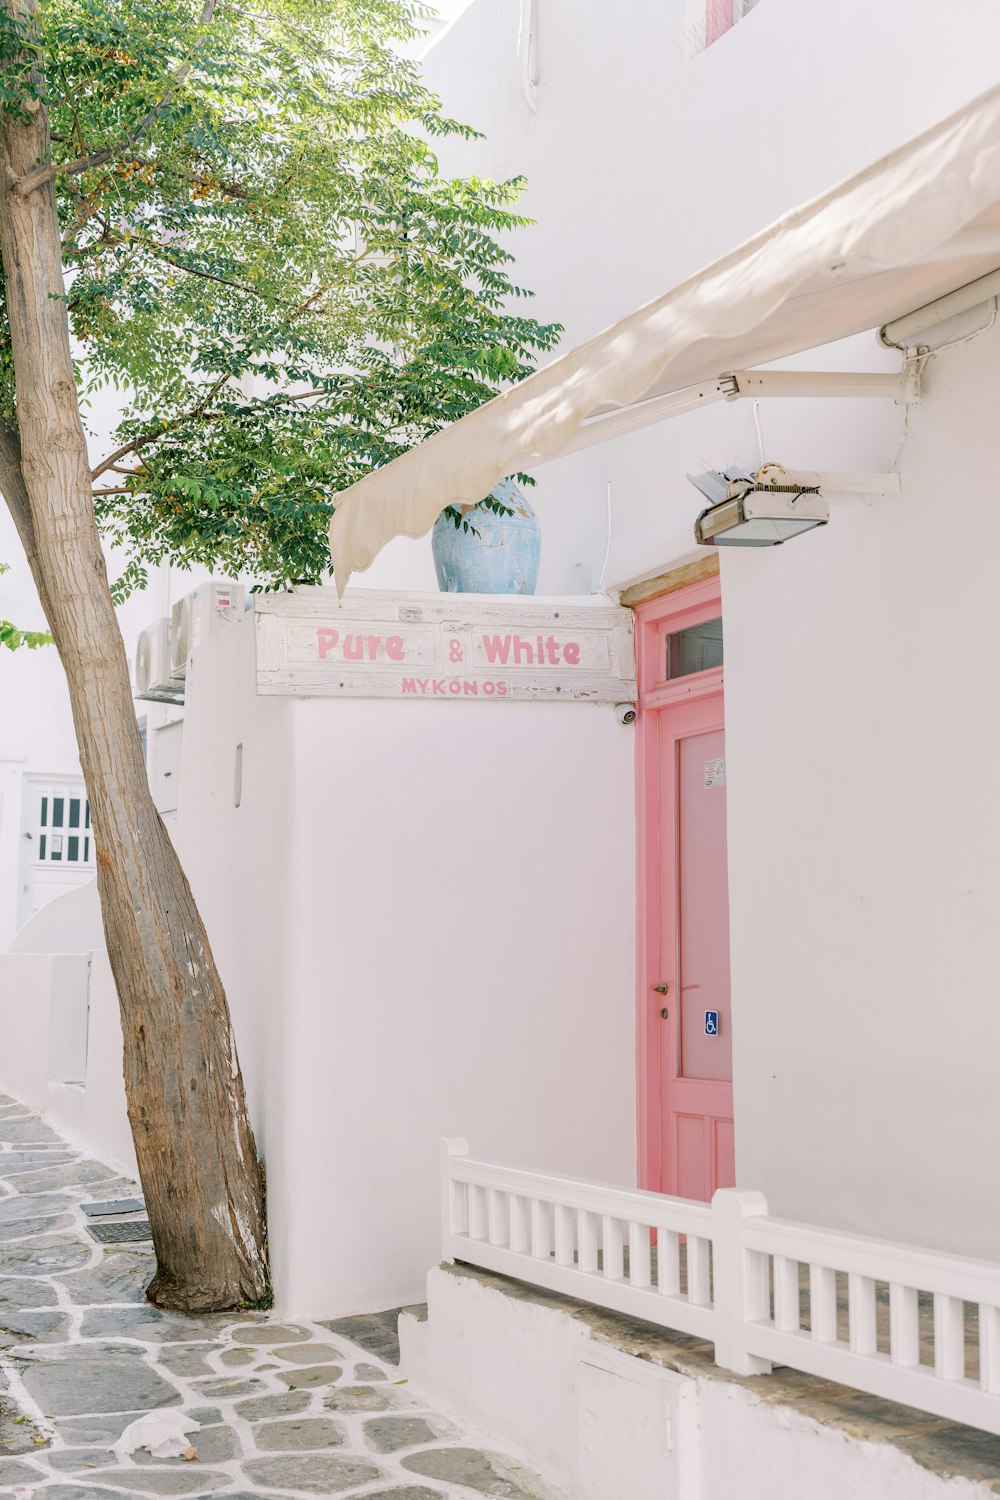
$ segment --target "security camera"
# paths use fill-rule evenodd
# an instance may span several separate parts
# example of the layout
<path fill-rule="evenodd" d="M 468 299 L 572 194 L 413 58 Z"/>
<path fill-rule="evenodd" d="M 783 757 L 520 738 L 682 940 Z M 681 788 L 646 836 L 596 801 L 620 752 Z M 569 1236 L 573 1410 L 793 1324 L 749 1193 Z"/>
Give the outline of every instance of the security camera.
<path fill-rule="evenodd" d="M 617 720 L 621 725 L 626 726 L 632 725 L 635 721 L 637 716 L 637 711 L 635 705 L 630 703 L 620 703 L 615 705 L 615 715 Z"/>

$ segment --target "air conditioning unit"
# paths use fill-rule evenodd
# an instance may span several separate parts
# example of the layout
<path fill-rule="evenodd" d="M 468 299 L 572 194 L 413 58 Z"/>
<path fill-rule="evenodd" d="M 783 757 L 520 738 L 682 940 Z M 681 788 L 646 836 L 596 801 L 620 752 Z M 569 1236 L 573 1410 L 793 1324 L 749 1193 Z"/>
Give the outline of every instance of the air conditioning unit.
<path fill-rule="evenodd" d="M 245 591 L 242 585 L 224 581 L 210 580 L 173 605 L 170 634 L 170 673 L 175 683 L 185 680 L 189 657 L 193 650 L 228 621 L 238 619 L 242 615 Z"/>
<path fill-rule="evenodd" d="M 135 681 L 136 695 L 140 698 L 152 697 L 157 698 L 164 694 L 176 694 L 179 686 L 170 673 L 170 619 L 164 616 L 142 631 L 138 638 L 135 661 Z"/>

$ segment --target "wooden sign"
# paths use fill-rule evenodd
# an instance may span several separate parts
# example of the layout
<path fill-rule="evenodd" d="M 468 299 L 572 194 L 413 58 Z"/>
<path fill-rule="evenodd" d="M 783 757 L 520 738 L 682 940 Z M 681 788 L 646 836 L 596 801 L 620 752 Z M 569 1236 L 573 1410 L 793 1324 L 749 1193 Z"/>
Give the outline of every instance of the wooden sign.
<path fill-rule="evenodd" d="M 598 703 L 633 702 L 636 692 L 632 612 L 600 599 L 508 598 L 350 590 L 340 606 L 333 588 L 305 588 L 290 594 L 257 596 L 255 602 L 257 693 L 308 696 L 388 697 L 442 701 L 492 701 L 543 700 Z"/>

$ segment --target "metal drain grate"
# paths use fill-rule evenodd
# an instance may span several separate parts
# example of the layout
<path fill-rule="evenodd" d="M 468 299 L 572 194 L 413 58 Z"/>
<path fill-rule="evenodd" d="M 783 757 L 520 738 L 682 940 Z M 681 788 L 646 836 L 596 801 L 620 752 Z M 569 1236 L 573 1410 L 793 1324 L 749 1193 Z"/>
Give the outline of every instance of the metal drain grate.
<path fill-rule="evenodd" d="M 148 1241 L 151 1237 L 149 1220 L 137 1220 L 124 1222 L 91 1224 L 87 1226 L 89 1234 L 97 1241 L 106 1244 L 129 1242 Z"/>

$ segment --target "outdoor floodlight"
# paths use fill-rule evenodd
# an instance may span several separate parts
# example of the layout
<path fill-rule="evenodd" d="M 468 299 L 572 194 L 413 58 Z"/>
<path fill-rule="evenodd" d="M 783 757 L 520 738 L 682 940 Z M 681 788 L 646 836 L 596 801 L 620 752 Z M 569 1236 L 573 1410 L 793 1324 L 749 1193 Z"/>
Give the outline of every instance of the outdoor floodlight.
<path fill-rule="evenodd" d="M 738 470 L 710 471 L 698 476 L 686 476 L 711 504 L 698 517 L 695 524 L 695 538 L 700 545 L 713 546 L 726 545 L 756 547 L 779 545 L 797 534 L 829 523 L 829 507 L 816 486 L 804 486 L 787 482 L 787 472 L 779 465 L 769 463 L 753 474 Z"/>

